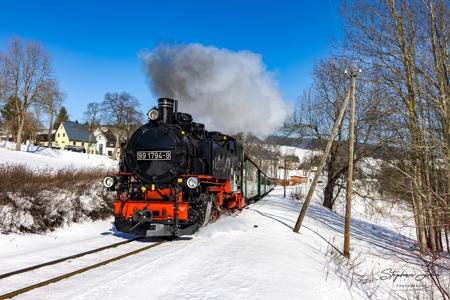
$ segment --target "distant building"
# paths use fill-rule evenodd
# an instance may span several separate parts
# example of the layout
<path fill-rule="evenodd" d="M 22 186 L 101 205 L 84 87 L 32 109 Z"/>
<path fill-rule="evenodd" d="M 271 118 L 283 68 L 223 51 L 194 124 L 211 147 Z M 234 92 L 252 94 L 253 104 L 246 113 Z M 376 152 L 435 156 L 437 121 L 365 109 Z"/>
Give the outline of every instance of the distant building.
<path fill-rule="evenodd" d="M 308 184 L 308 177 L 304 176 L 303 176 L 293 175 L 295 176 L 290 176 L 290 185 L 304 184 Z"/>
<path fill-rule="evenodd" d="M 114 152 L 116 142 L 116 138 L 113 133 L 111 129 L 106 127 L 102 127 L 95 130 L 94 133 L 97 142 L 96 145 L 96 149 L 97 153 L 101 155 L 105 155 L 109 157 L 112 157 Z M 119 148 L 118 151 L 120 150 Z"/>
<path fill-rule="evenodd" d="M 48 130 L 44 130 L 42 131 L 36 132 L 34 144 L 46 147 L 48 147 L 49 143 L 48 132 Z M 55 142 L 55 136 L 56 130 L 52 130 L 51 132 L 52 148 L 59 148 L 59 146 L 55 146 L 54 140 Z"/>
<path fill-rule="evenodd" d="M 0 140 L 10 140 L 12 137 L 13 136 L 5 131 L 1 130 L 0 131 Z"/>
<path fill-rule="evenodd" d="M 55 136 L 55 147 L 59 147 L 61 149 L 74 151 L 81 152 L 85 152 L 95 154 L 96 152 L 96 139 L 93 135 L 89 141 L 89 131 L 87 125 L 80 124 L 73 122 L 62 122 L 56 131 Z"/>

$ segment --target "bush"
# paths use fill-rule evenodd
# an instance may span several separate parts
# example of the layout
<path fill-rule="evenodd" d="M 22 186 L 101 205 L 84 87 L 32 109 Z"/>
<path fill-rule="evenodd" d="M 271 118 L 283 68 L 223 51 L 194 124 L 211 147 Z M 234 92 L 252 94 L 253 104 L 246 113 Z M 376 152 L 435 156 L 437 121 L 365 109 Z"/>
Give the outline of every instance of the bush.
<path fill-rule="evenodd" d="M 87 170 L 65 169 L 56 171 L 50 170 L 33 171 L 22 165 L 0 165 L 0 229 L 1 233 L 20 232 L 42 233 L 72 222 L 79 222 L 85 220 L 94 220 L 106 218 L 112 215 L 112 201 L 105 197 L 101 181 L 104 175 L 104 170 L 91 169 Z"/>

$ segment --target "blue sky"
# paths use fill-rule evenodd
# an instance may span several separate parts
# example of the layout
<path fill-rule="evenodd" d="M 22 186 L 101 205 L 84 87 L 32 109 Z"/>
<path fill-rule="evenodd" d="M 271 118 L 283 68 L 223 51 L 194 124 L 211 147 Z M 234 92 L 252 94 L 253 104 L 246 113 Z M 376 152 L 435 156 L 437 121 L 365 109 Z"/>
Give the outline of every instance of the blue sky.
<path fill-rule="evenodd" d="M 65 104 L 72 119 L 81 119 L 87 103 L 102 100 L 105 93 L 127 91 L 139 100 L 143 111 L 155 104 L 139 56 L 140 50 L 153 48 L 159 43 L 197 43 L 235 50 L 247 50 L 261 54 L 268 69 L 276 74 L 285 101 L 295 101 L 302 90 L 311 84 L 311 71 L 314 62 L 327 56 L 332 50 L 332 44 L 342 38 L 341 22 L 338 11 L 340 5 L 338 0 L 256 1 L 146 1 L 8 1 L 1 1 L 2 10 L 0 21 L 0 51 L 5 49 L 12 37 L 18 36 L 24 39 L 40 42 L 51 56 L 55 73 L 66 96 Z"/>

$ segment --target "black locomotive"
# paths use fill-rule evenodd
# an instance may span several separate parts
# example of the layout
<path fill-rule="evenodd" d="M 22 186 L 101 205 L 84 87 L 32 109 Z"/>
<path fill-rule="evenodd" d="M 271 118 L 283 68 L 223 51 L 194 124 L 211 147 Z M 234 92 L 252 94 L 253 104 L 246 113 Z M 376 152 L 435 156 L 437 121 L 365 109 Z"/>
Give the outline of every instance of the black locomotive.
<path fill-rule="evenodd" d="M 148 113 L 149 122 L 135 131 L 121 151 L 120 172 L 104 178 L 104 184 L 109 190 L 118 192 L 115 204 L 115 225 L 118 230 L 146 236 L 163 236 L 180 235 L 193 232 L 199 227 L 218 217 L 223 210 L 242 209 L 246 203 L 248 185 L 257 178 L 259 197 L 263 194 L 261 190 L 261 178 L 264 178 L 264 188 L 270 189 L 270 180 L 258 168 L 256 176 L 249 176 L 250 168 L 245 166 L 252 161 L 245 159 L 242 145 L 233 138 L 219 132 L 207 132 L 203 124 L 194 122 L 190 114 L 178 112 L 176 100 L 161 97 L 158 101 L 158 108 L 152 108 Z"/>

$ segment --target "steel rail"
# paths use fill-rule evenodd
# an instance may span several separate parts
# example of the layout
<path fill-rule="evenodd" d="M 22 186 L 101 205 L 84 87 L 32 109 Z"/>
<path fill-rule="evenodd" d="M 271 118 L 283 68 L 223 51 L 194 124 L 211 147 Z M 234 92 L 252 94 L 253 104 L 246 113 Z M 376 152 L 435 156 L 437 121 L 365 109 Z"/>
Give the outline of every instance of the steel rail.
<path fill-rule="evenodd" d="M 91 250 L 77 254 L 47 262 L 39 264 L 29 267 L 17 270 L 2 274 L 0 274 L 0 279 L 2 279 L 15 275 L 27 272 L 38 269 L 43 267 L 52 265 L 63 262 L 67 260 L 81 257 L 87 255 L 102 251 L 108 249 L 120 246 L 137 240 L 142 239 L 142 237 L 137 237 L 139 238 L 136 238 L 120 242 L 106 246 L 101 247 Z"/>
<path fill-rule="evenodd" d="M 74 276 L 85 272 L 105 265 L 122 259 L 127 257 L 161 245 L 172 240 L 164 240 L 144 247 L 121 255 L 98 263 L 89 266 L 51 279 L 40 282 L 36 284 L 7 293 L 0 296 L 0 300 L 7 299 L 11 298 L 30 291 L 34 289 L 42 287 Z"/>

